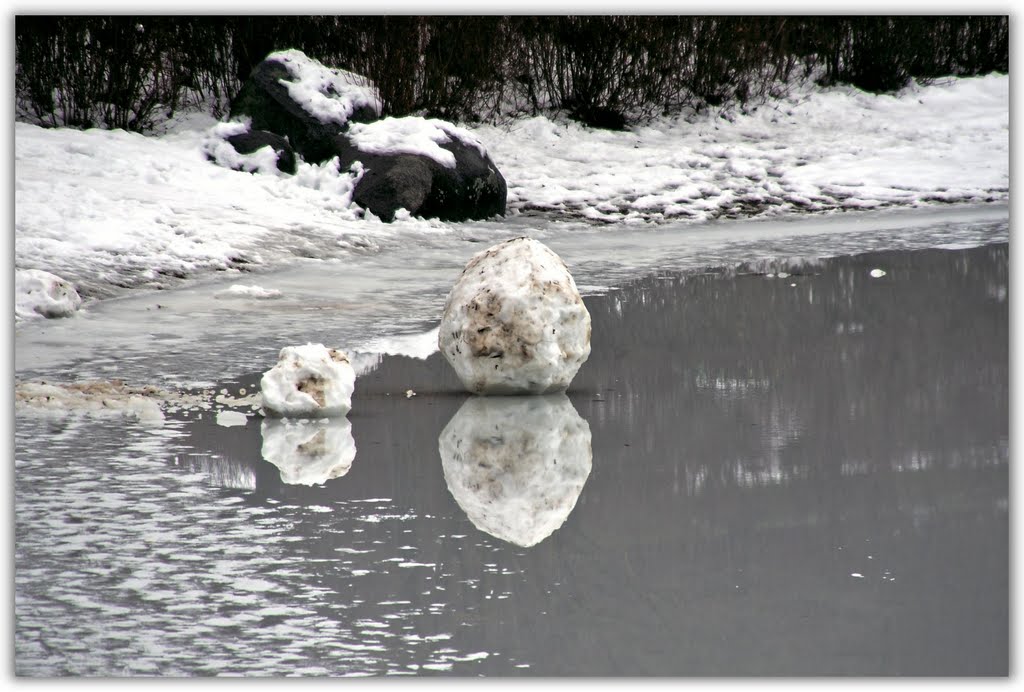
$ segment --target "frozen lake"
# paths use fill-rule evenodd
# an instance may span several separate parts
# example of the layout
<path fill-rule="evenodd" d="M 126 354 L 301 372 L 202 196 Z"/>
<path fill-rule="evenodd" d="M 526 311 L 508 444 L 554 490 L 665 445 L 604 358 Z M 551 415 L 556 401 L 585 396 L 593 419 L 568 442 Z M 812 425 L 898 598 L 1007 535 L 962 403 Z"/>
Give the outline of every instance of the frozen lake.
<path fill-rule="evenodd" d="M 310 341 L 381 354 L 358 380 L 349 419 L 296 435 L 223 403 L 208 410 L 184 407 L 154 422 L 15 410 L 15 673 L 32 676 L 79 675 L 1008 675 L 1009 662 L 1009 490 L 1008 219 L 1005 205 L 627 230 L 516 218 L 505 224 L 465 224 L 457 234 L 375 249 L 345 260 L 301 262 L 279 270 L 104 300 L 73 319 L 19 325 L 15 334 L 16 380 L 113 378 L 164 387 L 204 385 L 240 399 L 251 393 L 281 346 Z M 593 351 L 566 397 L 479 404 L 459 391 L 453 372 L 426 344 L 448 289 L 469 255 L 494 241 L 531 234 L 561 253 L 585 291 L 593 320 Z M 242 280 L 282 294 L 277 300 L 225 297 L 223 289 Z M 563 464 L 545 489 L 529 485 L 549 456 Z M 483 473 L 453 447 L 487 452 Z M 493 418 L 534 422 L 494 432 Z"/>

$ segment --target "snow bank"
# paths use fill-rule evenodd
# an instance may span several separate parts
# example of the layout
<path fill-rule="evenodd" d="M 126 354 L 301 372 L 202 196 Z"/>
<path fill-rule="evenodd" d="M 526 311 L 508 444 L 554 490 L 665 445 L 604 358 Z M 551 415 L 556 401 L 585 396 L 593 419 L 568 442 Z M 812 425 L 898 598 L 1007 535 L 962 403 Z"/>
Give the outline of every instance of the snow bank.
<path fill-rule="evenodd" d="M 945 80 L 928 86 L 912 85 L 895 96 L 870 94 L 848 87 L 821 88 L 808 84 L 795 86 L 787 97 L 744 112 L 710 112 L 663 119 L 623 132 L 597 130 L 569 121 L 554 121 L 543 116 L 474 129 L 509 182 L 508 203 L 510 211 L 550 210 L 602 222 L 685 220 L 700 221 L 724 217 L 930 204 L 937 202 L 1006 201 L 1009 187 L 1009 80 L 1004 74 L 983 77 Z"/>
<path fill-rule="evenodd" d="M 565 390 L 590 352 L 591 320 L 573 279 L 561 258 L 539 241 L 524 237 L 506 241 L 474 255 L 451 290 L 444 307 L 438 340 L 440 349 L 467 389 L 477 394 L 544 393 Z"/>
<path fill-rule="evenodd" d="M 237 271 L 311 255 L 334 257 L 347 253 L 338 241 L 356 231 L 368 239 L 394 233 L 382 223 L 362 220 L 350 201 L 357 172 L 339 171 L 335 160 L 318 165 L 299 163 L 295 176 L 254 175 L 210 164 L 202 150 L 206 131 L 185 131 L 154 138 L 121 131 L 49 129 L 15 123 L 15 265 L 38 267 L 62 276 L 75 275 L 79 290 L 87 288 L 92 296 L 105 299 L 130 287 L 165 288 L 178 279 L 215 271 Z M 60 161 L 59 175 L 54 170 L 54 161 Z"/>
<path fill-rule="evenodd" d="M 354 389 L 355 374 L 346 354 L 335 349 L 329 349 L 321 344 L 307 344 L 302 346 L 288 346 L 280 350 L 278 363 L 264 374 L 261 381 L 262 404 L 266 415 L 284 417 L 324 417 L 345 416 L 351 408 L 351 396 Z"/>
<path fill-rule="evenodd" d="M 268 462 L 278 467 L 283 482 L 287 484 L 310 485 L 319 485 L 348 473 L 356 454 L 355 442 L 351 432 L 351 424 L 346 417 L 314 420 L 265 419 L 261 425 L 262 439 L 262 456 Z"/>
<path fill-rule="evenodd" d="M 477 149 L 483 157 L 487 157 L 486 149 L 479 139 L 468 130 L 437 119 L 426 119 L 415 115 L 401 118 L 387 118 L 369 123 L 353 123 L 347 131 L 350 141 L 361 151 L 372 154 L 410 154 L 426 156 L 451 169 L 457 167 L 454 153 L 439 146 L 454 139 Z"/>
<path fill-rule="evenodd" d="M 591 470 L 592 458 L 590 427 L 564 394 L 539 397 L 469 398 L 440 434 L 439 447 L 445 480 L 453 497 L 477 528 L 500 539 L 525 547 L 536 545 L 562 525 L 573 509 Z"/>
<path fill-rule="evenodd" d="M 331 68 L 295 49 L 273 52 L 266 59 L 281 62 L 287 69 L 293 81 L 281 80 L 292 98 L 308 113 L 322 122 L 344 125 L 359 107 L 369 107 L 379 115 L 382 108 L 376 87 L 365 77 L 340 69 Z"/>
<path fill-rule="evenodd" d="M 15 269 L 15 315 L 17 319 L 40 316 L 50 318 L 71 316 L 78 310 L 82 303 L 81 297 L 71 283 L 54 274 L 42 270 L 32 269 Z"/>

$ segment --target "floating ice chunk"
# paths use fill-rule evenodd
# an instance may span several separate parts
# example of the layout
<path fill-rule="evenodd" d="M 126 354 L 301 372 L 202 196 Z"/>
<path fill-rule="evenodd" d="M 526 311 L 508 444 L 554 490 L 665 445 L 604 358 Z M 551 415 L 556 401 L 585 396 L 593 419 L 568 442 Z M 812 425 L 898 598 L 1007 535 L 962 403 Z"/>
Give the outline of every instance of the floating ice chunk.
<path fill-rule="evenodd" d="M 438 336 L 438 346 L 466 388 L 476 394 L 516 394 L 564 391 L 590 354 L 591 319 L 570 273 L 562 259 L 541 242 L 521 236 L 496 245 L 475 255 L 468 263 L 447 297 Z"/>
<path fill-rule="evenodd" d="M 439 436 L 439 449 L 446 483 L 453 497 L 477 528 L 500 539 L 525 547 L 537 544 L 562 525 L 574 507 L 591 470 L 592 456 L 590 427 L 563 393 L 540 397 L 470 398 L 453 417 Z"/>
<path fill-rule="evenodd" d="M 17 319 L 40 315 L 49 318 L 71 316 L 80 308 L 82 301 L 76 289 L 71 283 L 52 273 L 36 269 L 15 269 L 15 312 Z"/>
<path fill-rule="evenodd" d="M 248 420 L 247 415 L 239 411 L 221 410 L 216 415 L 216 424 L 222 427 L 246 426 Z"/>
<path fill-rule="evenodd" d="M 15 386 L 15 403 L 19 410 L 32 410 L 43 413 L 57 415 L 81 414 L 92 418 L 114 418 L 118 417 L 133 418 L 145 423 L 163 424 L 164 416 L 160 404 L 172 396 L 152 386 L 140 387 L 130 387 L 120 380 L 82 382 L 69 384 L 57 384 L 42 382 L 22 382 Z"/>
<path fill-rule="evenodd" d="M 346 474 L 350 469 L 356 454 L 355 442 L 351 432 L 351 424 L 346 417 L 316 420 L 295 420 L 265 419 L 261 426 L 263 459 L 279 468 L 283 483 L 295 485 L 317 485 Z"/>
<path fill-rule="evenodd" d="M 870 276 L 874 278 L 880 278 L 886 276 L 886 272 L 882 269 L 878 268 L 874 268 L 869 272 Z"/>
<path fill-rule="evenodd" d="M 335 349 L 329 349 L 320 344 L 307 344 L 302 346 L 291 346 L 281 349 L 278 363 L 263 375 L 260 386 L 264 411 L 267 415 L 282 417 L 322 417 L 345 416 L 351 408 L 351 396 L 354 388 L 355 374 L 346 354 Z"/>

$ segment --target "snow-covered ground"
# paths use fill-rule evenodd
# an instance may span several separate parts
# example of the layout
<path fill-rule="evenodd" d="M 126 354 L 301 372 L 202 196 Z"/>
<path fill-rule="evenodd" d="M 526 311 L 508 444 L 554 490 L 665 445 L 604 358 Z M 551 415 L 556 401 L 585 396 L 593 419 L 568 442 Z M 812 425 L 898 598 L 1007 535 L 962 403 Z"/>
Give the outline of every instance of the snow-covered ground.
<path fill-rule="evenodd" d="M 603 131 L 540 117 L 473 129 L 508 180 L 510 215 L 543 209 L 582 219 L 641 224 L 670 220 L 692 222 L 754 214 L 785 215 L 799 212 L 929 205 L 941 202 L 1007 201 L 1009 184 L 1009 77 L 991 76 L 910 87 L 896 96 L 872 95 L 849 88 L 796 88 L 789 97 L 746 114 L 713 112 L 663 120 L 626 132 Z M 163 136 L 145 136 L 118 131 L 47 129 L 15 123 L 15 267 L 46 270 L 72 282 L 85 300 L 115 296 L 128 287 L 169 287 L 182 277 L 199 277 L 213 271 L 278 267 L 298 257 L 334 258 L 459 232 L 459 225 L 404 218 L 392 224 L 362 218 L 351 202 L 353 179 L 330 164 L 301 166 L 296 176 L 245 173 L 216 166 L 203 153 L 213 119 L 197 115 L 170 125 Z"/>

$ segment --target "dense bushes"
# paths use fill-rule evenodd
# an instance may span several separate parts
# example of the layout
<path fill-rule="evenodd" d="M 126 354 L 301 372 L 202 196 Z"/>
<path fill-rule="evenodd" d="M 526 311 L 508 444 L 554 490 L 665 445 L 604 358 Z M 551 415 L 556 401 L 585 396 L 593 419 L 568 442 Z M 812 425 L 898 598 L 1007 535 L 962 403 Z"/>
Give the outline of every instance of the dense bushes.
<path fill-rule="evenodd" d="M 219 116 L 252 68 L 274 49 L 297 48 L 327 64 L 366 75 L 378 85 L 386 115 L 420 113 L 466 122 L 516 113 L 558 110 L 591 125 L 615 128 L 680 109 L 756 102 L 797 74 L 813 74 L 827 84 L 846 83 L 871 91 L 892 91 L 911 80 L 1008 71 L 1008 17 L 740 17 L 555 16 L 551 17 L 282 16 L 235 17 L 16 16 L 16 117 L 49 125 L 116 127 L 143 131 L 170 110 L 205 102 Z"/>

